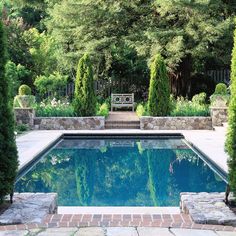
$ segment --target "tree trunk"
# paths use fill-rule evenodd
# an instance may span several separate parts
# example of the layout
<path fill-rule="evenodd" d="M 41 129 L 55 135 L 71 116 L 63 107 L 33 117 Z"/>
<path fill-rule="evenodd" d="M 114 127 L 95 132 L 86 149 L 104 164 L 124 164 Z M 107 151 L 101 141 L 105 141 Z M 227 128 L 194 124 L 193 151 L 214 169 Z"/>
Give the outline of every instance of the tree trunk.
<path fill-rule="evenodd" d="M 175 96 L 184 96 L 184 97 L 188 96 L 188 95 L 190 91 L 191 79 L 192 65 L 192 60 L 191 55 L 189 55 L 182 59 L 182 61 L 177 69 L 176 73 L 171 76 L 171 91 L 174 95 Z"/>

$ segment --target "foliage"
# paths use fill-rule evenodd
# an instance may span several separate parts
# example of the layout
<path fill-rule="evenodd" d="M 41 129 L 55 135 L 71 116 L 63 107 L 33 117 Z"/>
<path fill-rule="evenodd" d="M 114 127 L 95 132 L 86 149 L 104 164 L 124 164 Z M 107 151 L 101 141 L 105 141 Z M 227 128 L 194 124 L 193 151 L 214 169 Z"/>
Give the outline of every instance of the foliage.
<path fill-rule="evenodd" d="M 227 95 L 228 94 L 227 90 L 227 86 L 223 83 L 218 83 L 215 88 L 215 90 L 214 94 L 219 95 Z"/>
<path fill-rule="evenodd" d="M 148 105 L 148 110 L 151 116 L 165 116 L 169 114 L 170 110 L 170 103 L 169 99 L 170 95 L 170 89 L 169 80 L 165 64 L 163 57 L 159 54 L 155 56 L 151 65 L 151 77 L 149 90 Z"/>
<path fill-rule="evenodd" d="M 176 101 L 172 101 L 174 108 L 171 112 L 170 116 L 208 116 L 209 114 L 209 108 L 207 104 L 206 103 L 206 95 L 205 93 L 201 93 L 197 95 L 195 95 L 192 99 L 192 101 L 188 101 L 188 100 L 182 97 L 178 97 Z"/>
<path fill-rule="evenodd" d="M 138 116 L 139 117 L 144 116 L 148 116 L 149 115 L 147 105 L 147 103 L 142 104 L 141 102 L 140 104 L 138 104 L 136 109 L 136 113 Z"/>
<path fill-rule="evenodd" d="M 158 52 L 165 56 L 167 64 L 172 75 L 172 81 L 173 91 L 175 95 L 181 95 L 186 96 L 189 89 L 191 76 L 197 72 L 204 72 L 205 68 L 221 66 L 223 67 L 229 65 L 232 43 L 233 18 L 236 6 L 231 1 L 213 0 L 215 1 L 201 0 L 192 1 L 182 0 L 156 0 L 153 4 L 156 17 L 152 21 L 149 26 L 146 33 L 147 39 L 146 43 L 150 46 L 151 55 L 154 55 Z"/>
<path fill-rule="evenodd" d="M 109 106 L 105 101 L 102 105 L 98 104 L 97 112 L 96 115 L 99 116 L 103 116 L 108 117 L 109 113 Z"/>
<path fill-rule="evenodd" d="M 89 58 L 88 54 L 84 54 L 84 55 L 80 60 L 78 66 L 77 74 L 75 84 L 75 92 L 73 104 L 75 113 L 79 116 L 91 116 L 95 114 L 96 112 L 96 99 L 94 91 L 93 69 Z"/>
<path fill-rule="evenodd" d="M 36 116 L 39 117 L 73 117 L 74 115 L 74 113 L 73 106 L 66 101 L 64 101 L 56 100 L 55 98 L 48 102 L 41 102 L 40 104 L 36 104 L 35 108 Z"/>
<path fill-rule="evenodd" d="M 17 134 L 21 134 L 29 130 L 29 126 L 24 124 L 19 124 L 18 126 L 17 124 L 15 131 L 16 129 Z"/>
<path fill-rule="evenodd" d="M 24 84 L 31 85 L 31 72 L 25 68 L 25 67 L 20 64 L 16 65 L 14 62 L 10 61 L 8 61 L 6 65 L 6 77 L 7 77 L 9 81 L 10 91 L 10 96 L 13 97 L 17 94 L 17 91 L 20 85 L 20 84 Z"/>
<path fill-rule="evenodd" d="M 231 75 L 231 84 L 230 88 L 231 92 L 231 97 L 229 106 L 228 117 L 229 115 L 228 122 L 228 129 L 226 142 L 225 147 L 226 145 L 226 150 L 229 155 L 228 163 L 229 171 L 229 183 L 231 190 L 234 194 L 234 197 L 236 197 L 236 150 L 235 146 L 236 140 L 236 29 L 235 31 L 234 42 L 234 46 L 232 54 Z"/>
<path fill-rule="evenodd" d="M 20 86 L 18 91 L 18 95 L 31 95 L 31 88 L 27 85 L 24 84 Z"/>
<path fill-rule="evenodd" d="M 48 35 L 44 32 L 40 33 L 36 28 L 30 28 L 29 30 L 25 31 L 23 35 L 24 39 L 27 44 L 28 50 L 31 55 L 33 62 L 32 66 L 32 70 L 35 74 L 36 75 L 45 75 L 47 76 L 54 72 L 57 66 L 57 64 L 55 56 L 56 47 L 55 42 L 52 36 Z"/>
<path fill-rule="evenodd" d="M 59 73 L 60 72 L 56 72 L 53 74 L 48 75 L 50 76 L 40 76 L 36 77 L 34 84 L 41 97 L 43 97 L 45 94 L 50 92 L 52 97 L 58 97 L 58 94 L 57 94 L 59 90 L 60 89 L 66 86 L 68 79 L 68 77 Z"/>
<path fill-rule="evenodd" d="M 15 141 L 14 128 L 14 119 L 12 111 L 12 107 L 10 103 L 9 92 L 9 82 L 5 75 L 5 66 L 7 62 L 6 49 L 7 49 L 6 42 L 5 34 L 2 22 L 0 20 L 0 58 L 1 56 L 0 63 L 0 135 L 0 180 L 0 202 L 4 200 L 5 195 L 13 193 L 14 182 L 16 177 L 18 164 L 17 157 L 17 150 Z"/>

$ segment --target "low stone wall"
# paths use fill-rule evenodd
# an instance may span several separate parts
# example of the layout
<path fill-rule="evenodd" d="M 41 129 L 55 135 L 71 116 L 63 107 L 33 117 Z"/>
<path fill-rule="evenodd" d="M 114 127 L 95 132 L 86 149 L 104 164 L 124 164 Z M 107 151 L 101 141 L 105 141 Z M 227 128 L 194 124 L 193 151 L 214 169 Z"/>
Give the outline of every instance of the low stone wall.
<path fill-rule="evenodd" d="M 212 130 L 212 118 L 210 117 L 141 117 L 140 120 L 140 128 L 143 130 Z"/>
<path fill-rule="evenodd" d="M 44 130 L 86 130 L 84 129 L 93 130 L 100 130 L 104 129 L 105 125 L 105 118 L 103 117 L 36 117 L 34 120 L 35 129 Z"/>
<path fill-rule="evenodd" d="M 14 196 L 13 200 L 13 204 L 11 204 L 9 208 L 0 215 L 0 225 L 9 224 L 13 224 L 36 223 L 41 223 L 48 214 L 52 214 L 57 213 L 57 193 L 15 193 Z"/>
<path fill-rule="evenodd" d="M 221 125 L 225 122 L 227 122 L 228 118 L 228 108 L 226 107 L 212 107 L 210 108 L 212 120 L 213 126 L 223 126 Z"/>
<path fill-rule="evenodd" d="M 227 225 L 236 226 L 236 216 L 234 212 L 224 203 L 225 193 L 205 193 L 207 192 L 195 193 L 190 192 L 188 193 L 181 193 L 180 208 L 182 213 L 189 214 L 195 223 L 202 224 L 208 224 Z"/>
<path fill-rule="evenodd" d="M 15 118 L 16 122 L 18 125 L 23 124 L 30 126 L 28 127 L 33 127 L 34 123 L 35 111 L 33 108 L 15 108 L 14 111 Z"/>

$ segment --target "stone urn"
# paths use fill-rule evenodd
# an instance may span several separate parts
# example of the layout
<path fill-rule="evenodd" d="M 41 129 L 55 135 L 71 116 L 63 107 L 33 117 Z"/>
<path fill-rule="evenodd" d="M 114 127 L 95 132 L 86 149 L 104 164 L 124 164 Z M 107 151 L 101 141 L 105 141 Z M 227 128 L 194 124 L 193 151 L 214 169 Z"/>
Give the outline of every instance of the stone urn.
<path fill-rule="evenodd" d="M 213 95 L 210 97 L 211 103 L 211 107 L 220 107 L 224 108 L 227 107 L 229 100 L 230 96 L 228 95 Z"/>
<path fill-rule="evenodd" d="M 35 96 L 31 95 L 17 95 L 16 97 L 15 95 L 14 102 L 14 107 L 27 108 L 28 108 L 32 107 L 35 102 Z"/>

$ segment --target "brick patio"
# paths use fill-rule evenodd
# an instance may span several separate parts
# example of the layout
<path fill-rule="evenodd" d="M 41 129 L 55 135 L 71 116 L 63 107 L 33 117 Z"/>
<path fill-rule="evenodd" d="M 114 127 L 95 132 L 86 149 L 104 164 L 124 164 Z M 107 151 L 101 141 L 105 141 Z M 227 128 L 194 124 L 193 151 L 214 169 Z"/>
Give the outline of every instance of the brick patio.
<path fill-rule="evenodd" d="M 79 215 L 81 214 L 54 214 L 47 216 L 42 224 L 26 224 L 10 225 L 0 226 L 0 231 L 13 230 L 24 230 L 42 228 L 68 227 L 97 227 L 95 226 L 104 227 L 149 227 L 172 228 L 200 229 L 220 231 L 236 231 L 236 227 L 220 225 L 199 224 L 195 224 L 189 216 L 185 214 L 160 214 L 156 215 L 126 214 L 122 215 L 114 214 L 115 215 L 107 214 L 102 215 L 100 214 L 93 215 L 89 214 Z"/>

